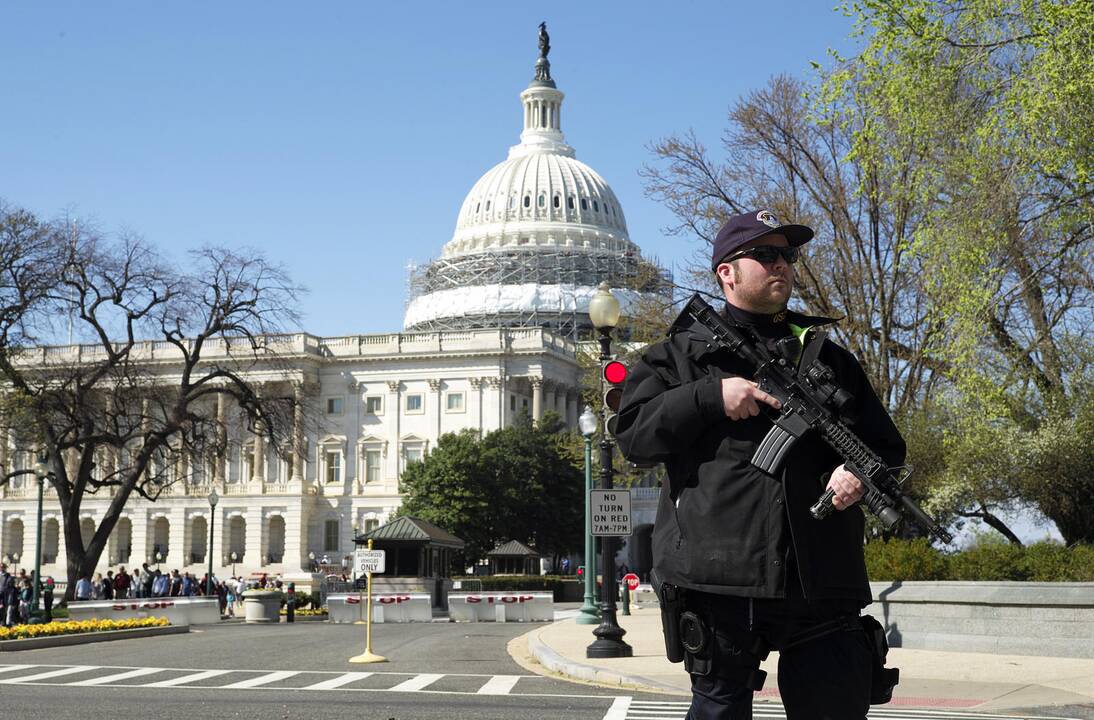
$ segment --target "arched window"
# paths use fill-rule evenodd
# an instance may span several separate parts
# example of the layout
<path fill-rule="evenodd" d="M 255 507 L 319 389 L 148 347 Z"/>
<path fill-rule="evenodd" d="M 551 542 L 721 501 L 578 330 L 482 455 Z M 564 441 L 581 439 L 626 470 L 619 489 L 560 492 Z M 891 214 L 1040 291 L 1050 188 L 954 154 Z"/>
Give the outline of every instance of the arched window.
<path fill-rule="evenodd" d="M 581 198 L 580 202 L 581 208 L 584 212 L 588 210 L 587 198 Z"/>
<path fill-rule="evenodd" d="M 574 200 L 574 196 L 569 196 L 567 200 L 567 203 L 568 209 L 573 210 L 575 206 Z"/>
<path fill-rule="evenodd" d="M 526 209 L 530 207 L 530 196 L 526 195 L 523 200 L 523 205 Z"/>
<path fill-rule="evenodd" d="M 485 207 L 486 212 L 489 212 L 490 210 L 491 205 L 491 201 L 487 199 Z"/>
<path fill-rule="evenodd" d="M 595 212 L 599 212 L 599 204 L 597 200 L 593 200 L 593 207 Z"/>
<path fill-rule="evenodd" d="M 560 197 L 556 194 L 553 198 L 553 207 L 557 209 L 558 208 L 560 207 Z"/>
<path fill-rule="evenodd" d="M 481 203 L 477 203 L 475 209 L 475 213 L 478 213 L 480 210 Z"/>
<path fill-rule="evenodd" d="M 537 205 L 541 208 L 545 207 L 546 201 L 545 195 L 541 194 L 538 198 Z"/>
<path fill-rule="evenodd" d="M 510 196 L 508 204 L 509 208 L 509 209 L 513 209 L 515 206 L 515 196 Z"/>

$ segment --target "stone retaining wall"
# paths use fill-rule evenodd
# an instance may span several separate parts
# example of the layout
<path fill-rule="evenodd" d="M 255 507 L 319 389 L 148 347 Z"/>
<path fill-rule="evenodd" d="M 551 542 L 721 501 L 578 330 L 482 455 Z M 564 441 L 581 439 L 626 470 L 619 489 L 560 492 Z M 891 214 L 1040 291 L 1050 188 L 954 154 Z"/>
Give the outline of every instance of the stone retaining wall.
<path fill-rule="evenodd" d="M 1094 658 L 1094 583 L 974 582 L 954 581 L 948 582 L 871 582 L 875 602 L 864 610 L 885 625 L 890 645 L 903 648 L 1083 658 Z"/>

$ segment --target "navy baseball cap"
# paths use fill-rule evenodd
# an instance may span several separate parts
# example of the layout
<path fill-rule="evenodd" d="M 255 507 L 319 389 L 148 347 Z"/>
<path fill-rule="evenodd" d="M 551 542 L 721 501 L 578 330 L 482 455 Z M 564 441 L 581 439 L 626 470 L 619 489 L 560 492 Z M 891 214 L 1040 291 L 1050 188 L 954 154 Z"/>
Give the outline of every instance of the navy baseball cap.
<path fill-rule="evenodd" d="M 791 246 L 800 246 L 814 237 L 814 231 L 807 226 L 794 224 L 782 224 L 774 214 L 766 209 L 742 214 L 731 217 L 720 229 L 714 241 L 712 251 L 712 271 L 716 269 L 723 259 L 742 246 L 757 238 L 772 234 L 783 234 Z"/>

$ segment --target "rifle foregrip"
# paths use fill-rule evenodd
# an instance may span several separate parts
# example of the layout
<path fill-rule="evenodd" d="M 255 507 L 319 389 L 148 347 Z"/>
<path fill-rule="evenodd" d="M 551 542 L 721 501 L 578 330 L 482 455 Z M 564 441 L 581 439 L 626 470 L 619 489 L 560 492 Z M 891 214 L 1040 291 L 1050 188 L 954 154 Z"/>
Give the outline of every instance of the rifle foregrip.
<path fill-rule="evenodd" d="M 813 518 L 817 520 L 822 520 L 828 516 L 835 509 L 833 504 L 834 492 L 832 489 L 826 489 L 822 496 L 814 505 L 810 507 L 810 513 Z"/>

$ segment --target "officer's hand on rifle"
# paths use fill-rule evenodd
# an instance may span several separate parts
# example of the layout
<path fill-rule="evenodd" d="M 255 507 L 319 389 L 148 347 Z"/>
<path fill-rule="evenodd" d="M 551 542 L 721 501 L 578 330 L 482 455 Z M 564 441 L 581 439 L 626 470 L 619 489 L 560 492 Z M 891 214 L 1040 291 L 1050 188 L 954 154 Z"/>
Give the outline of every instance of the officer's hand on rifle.
<path fill-rule="evenodd" d="M 864 494 L 865 489 L 860 480 L 849 471 L 842 464 L 832 472 L 826 487 L 834 491 L 833 506 L 838 510 L 842 510 L 855 504 Z"/>
<path fill-rule="evenodd" d="M 781 403 L 774 397 L 759 389 L 756 383 L 741 377 L 731 377 L 721 379 L 722 396 L 726 415 L 732 420 L 741 420 L 758 415 L 760 411 L 759 402 L 766 403 L 777 410 L 781 408 Z"/>

